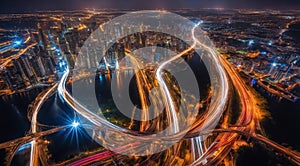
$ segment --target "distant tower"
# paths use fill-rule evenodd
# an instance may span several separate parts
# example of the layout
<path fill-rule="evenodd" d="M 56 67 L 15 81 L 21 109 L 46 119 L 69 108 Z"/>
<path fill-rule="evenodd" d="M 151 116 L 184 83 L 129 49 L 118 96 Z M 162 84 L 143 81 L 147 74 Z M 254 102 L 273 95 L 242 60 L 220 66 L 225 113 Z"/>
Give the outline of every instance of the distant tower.
<path fill-rule="evenodd" d="M 95 31 L 98 27 L 98 26 L 97 22 L 93 21 L 91 25 L 92 31 Z"/>
<path fill-rule="evenodd" d="M 78 46 L 80 38 L 79 34 L 78 27 L 75 27 L 73 30 L 73 42 L 75 42 Z"/>
<path fill-rule="evenodd" d="M 29 31 L 29 32 L 31 40 L 35 42 L 38 42 L 38 40 L 35 40 L 39 38 L 36 38 L 32 32 L 31 28 Z"/>
<path fill-rule="evenodd" d="M 64 36 L 64 33 L 61 33 L 59 39 L 59 43 L 61 51 L 63 54 L 69 52 L 70 52 L 69 44 L 68 43 Z"/>
<path fill-rule="evenodd" d="M 45 51 L 47 46 L 46 42 L 46 38 L 44 34 L 41 26 L 39 22 L 37 25 L 39 34 L 39 42 L 42 46 Z"/>
<path fill-rule="evenodd" d="M 63 22 L 61 22 L 61 31 L 64 32 L 67 30 L 67 27 L 65 23 Z"/>

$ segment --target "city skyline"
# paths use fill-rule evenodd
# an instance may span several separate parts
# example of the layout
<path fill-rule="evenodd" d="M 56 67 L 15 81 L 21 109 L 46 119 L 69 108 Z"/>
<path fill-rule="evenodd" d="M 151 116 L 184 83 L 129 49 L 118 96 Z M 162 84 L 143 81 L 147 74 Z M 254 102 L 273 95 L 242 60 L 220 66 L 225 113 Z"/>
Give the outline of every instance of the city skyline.
<path fill-rule="evenodd" d="M 268 7 L 270 2 L 228 3 L 222 4 L 215 0 L 205 1 L 207 6 L 214 6 L 214 9 L 198 9 L 199 2 L 193 1 L 170 4 L 165 1 L 167 7 L 174 7 L 179 5 L 179 9 L 165 9 L 163 3 L 154 1 L 149 5 L 140 2 L 102 1 L 107 6 L 113 5 L 116 9 L 104 9 L 104 4 L 97 9 L 98 2 L 89 0 L 84 2 L 75 1 L 70 7 L 65 2 L 39 2 L 27 1 L 9 8 L 10 3 L 5 5 L 13 12 L 23 11 L 17 14 L 0 14 L 0 154 L 0 165 L 28 165 L 32 166 L 47 165 L 131 165 L 135 164 L 148 165 L 244 165 L 300 165 L 300 136 L 298 132 L 300 128 L 300 51 L 299 44 L 300 10 L 287 10 L 243 9 L 242 5 Z M 272 7 L 287 7 L 293 3 L 283 6 L 282 2 L 272 0 Z M 123 9 L 129 4 L 138 5 L 129 10 Z M 158 10 L 139 10 L 145 5 L 149 8 Z M 240 9 L 222 9 L 235 5 Z M 183 6 L 195 7 L 188 9 Z M 45 11 L 47 7 L 53 9 Z"/>
<path fill-rule="evenodd" d="M 177 0 L 171 0 L 161 1 L 157 0 L 146 2 L 138 0 L 131 0 L 129 4 L 127 1 L 115 0 L 87 0 L 83 1 L 79 0 L 72 0 L 72 4 L 69 0 L 58 1 L 60 0 L 46 0 L 42 1 L 34 0 L 25 1 L 17 0 L 13 0 L 11 1 L 6 1 L 2 2 L 0 9 L 0 13 L 26 13 L 35 11 L 44 10 L 82 10 L 86 8 L 97 9 L 132 9 L 136 10 L 171 9 L 180 9 L 189 8 L 193 9 L 212 8 L 237 9 L 260 9 L 258 10 L 272 9 L 285 10 L 300 9 L 300 2 L 292 0 L 283 1 L 279 0 L 265 1 L 253 0 L 255 1 L 241 0 L 202 0 L 204 1 L 192 0 L 185 1 Z"/>

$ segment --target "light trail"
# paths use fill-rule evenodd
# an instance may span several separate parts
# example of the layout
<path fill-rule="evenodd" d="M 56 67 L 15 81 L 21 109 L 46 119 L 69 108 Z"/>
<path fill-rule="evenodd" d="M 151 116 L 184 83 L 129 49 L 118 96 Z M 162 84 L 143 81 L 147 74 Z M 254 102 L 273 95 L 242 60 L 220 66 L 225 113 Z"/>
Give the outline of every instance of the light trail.
<path fill-rule="evenodd" d="M 123 153 L 121 152 L 129 150 L 140 144 L 139 142 L 138 142 L 130 144 L 126 145 L 125 145 L 121 147 L 116 148 L 113 150 L 114 152 L 107 150 L 104 151 L 94 155 L 88 156 L 76 161 L 69 164 L 66 165 L 68 166 L 79 166 L 91 164 L 91 163 L 96 162 L 101 160 L 112 156 L 119 152 L 119 153 Z"/>
<path fill-rule="evenodd" d="M 69 127 L 70 126 L 60 126 L 62 127 L 57 127 L 52 129 L 40 132 L 38 132 L 34 134 L 30 134 L 20 138 L 17 138 L 13 140 L 7 142 L 1 143 L 0 144 L 0 149 L 2 149 L 12 147 L 19 146 L 17 145 L 23 144 L 29 142 L 34 139 L 36 139 L 40 137 L 55 133 L 56 132 L 63 130 Z"/>
<path fill-rule="evenodd" d="M 216 96 L 215 103 L 212 103 L 212 104 L 209 109 L 208 113 L 209 113 L 205 119 L 205 121 L 210 122 L 212 123 L 207 123 L 206 122 L 206 126 L 204 127 L 203 127 L 205 131 L 211 124 L 216 121 L 213 119 L 219 118 L 223 112 L 226 106 L 228 99 L 228 90 L 229 88 L 228 83 L 228 79 L 226 73 L 224 69 L 220 64 L 220 60 L 218 55 L 217 55 L 215 50 L 209 47 L 202 43 L 195 37 L 195 33 L 193 31 L 192 35 L 192 39 L 198 44 L 206 49 L 212 56 L 210 56 L 211 60 L 213 60 L 216 65 L 215 67 L 219 74 L 219 78 L 218 82 L 220 85 L 220 89 L 212 89 L 219 92 L 221 94 L 217 95 Z M 197 131 L 200 128 L 197 128 L 193 129 Z M 195 126 L 200 126 L 199 124 Z"/>
<path fill-rule="evenodd" d="M 49 96 L 52 93 L 56 91 L 57 83 L 50 88 L 51 89 L 46 90 L 46 93 L 42 92 L 37 98 L 43 95 L 42 99 L 37 100 L 38 104 L 34 107 L 33 113 L 31 121 L 31 131 L 30 135 L 24 136 L 24 137 L 13 140 L 3 143 L 0 144 L 0 149 L 4 148 L 13 147 L 11 153 L 10 157 L 8 159 L 8 163 L 10 163 L 18 149 L 19 146 L 25 143 L 29 143 L 31 147 L 30 158 L 30 165 L 36 165 L 37 161 L 38 153 L 38 151 L 36 147 L 36 140 L 43 136 L 51 134 L 61 130 L 65 128 L 63 127 L 59 127 L 49 130 L 41 132 L 37 132 L 37 115 L 44 102 Z"/>
<path fill-rule="evenodd" d="M 163 139 L 170 140 L 174 139 L 178 136 L 185 131 L 179 131 L 179 126 L 176 112 L 172 98 L 167 86 L 162 77 L 162 71 L 165 66 L 172 61 L 178 58 L 192 50 L 198 44 L 207 50 L 211 55 L 210 57 L 212 62 L 216 63 L 216 68 L 218 72 L 219 76 L 220 90 L 215 91 L 218 95 L 215 96 L 217 97 L 212 104 L 213 104 L 209 110 L 206 119 L 202 119 L 196 122 L 190 131 L 191 132 L 196 132 L 200 130 L 204 130 L 212 125 L 221 117 L 227 102 L 228 98 L 228 86 L 227 77 L 224 70 L 220 64 L 218 57 L 214 50 L 203 44 L 198 41 L 195 36 L 194 32 L 196 28 L 199 24 L 198 24 L 192 28 L 192 37 L 194 41 L 191 47 L 176 55 L 170 59 L 164 62 L 160 65 L 156 71 L 156 76 L 158 81 L 161 86 L 164 93 L 164 97 L 167 101 L 168 107 L 170 110 L 168 117 L 173 124 L 173 134 L 165 138 L 160 138 Z M 74 110 L 94 124 L 98 126 L 104 126 L 105 129 L 107 127 L 111 130 L 115 131 L 122 132 L 130 137 L 135 139 L 136 141 L 141 140 L 155 140 L 155 138 L 144 137 L 141 135 L 124 128 L 122 128 L 110 122 L 105 119 L 99 117 L 94 113 L 84 107 L 73 98 L 65 88 L 66 82 L 69 72 L 68 68 L 62 78 L 58 86 L 58 93 L 66 103 L 74 109 Z M 196 147 L 202 147 L 202 140 L 200 136 L 196 142 Z M 204 126 L 202 125 L 204 120 L 206 122 Z M 201 148 L 199 151 L 203 151 Z"/>
<path fill-rule="evenodd" d="M 239 126 L 246 126 L 250 123 L 249 119 L 252 119 L 252 111 L 250 107 L 247 106 L 250 106 L 248 93 L 247 89 L 243 86 L 243 83 L 238 76 L 231 68 L 226 62 L 225 60 L 220 59 L 229 75 L 230 75 L 234 85 L 237 89 L 239 96 L 242 100 L 242 108 L 243 108 L 240 116 L 238 120 L 236 125 Z M 218 139 L 217 137 L 218 142 L 215 146 L 217 147 L 215 148 L 219 148 L 217 156 L 215 153 L 215 158 L 211 159 L 208 163 L 212 164 L 216 164 L 220 162 L 222 159 L 226 157 L 233 145 L 233 144 L 237 139 L 238 134 L 234 133 L 225 133 L 224 135 L 220 135 Z M 232 127 L 235 129 L 244 130 L 246 130 L 246 127 L 242 127 L 240 128 L 236 127 Z M 213 154 L 207 154 L 211 156 Z M 197 164 L 199 163 L 194 163 Z"/>
<path fill-rule="evenodd" d="M 259 124 L 260 117 L 260 113 L 257 111 L 259 110 L 256 105 L 256 101 L 255 97 L 248 89 L 245 85 L 245 84 L 241 79 L 238 74 L 229 64 L 225 59 L 220 58 L 220 60 L 227 72 L 231 77 L 231 79 L 234 85 L 237 90 L 238 94 L 241 99 L 242 103 L 242 111 L 236 124 L 235 127 L 231 127 L 232 129 L 241 131 L 240 132 L 240 133 L 244 133 L 255 134 L 255 130 L 257 129 L 261 132 L 261 128 Z M 217 164 L 225 158 L 232 148 L 234 144 L 234 143 L 238 138 L 238 134 L 236 133 L 224 133 L 226 134 L 220 136 L 216 139 L 219 143 L 215 144 L 215 148 L 219 148 L 218 153 L 219 154 L 214 154 L 215 157 L 208 162 L 208 164 Z M 201 160 L 197 160 L 197 161 L 192 164 L 199 164 Z M 205 154 L 211 156 L 213 156 L 213 152 L 209 154 Z"/>
<path fill-rule="evenodd" d="M 42 97 L 39 101 L 37 105 L 36 104 L 34 111 L 33 109 L 33 113 L 31 121 L 31 133 L 34 134 L 37 132 L 37 117 L 38 113 L 45 101 L 52 93 L 56 91 L 57 87 L 57 83 L 56 83 L 49 89 L 47 91 Z M 36 145 L 36 139 L 33 139 L 31 142 L 31 147 L 30 162 L 30 166 L 33 166 L 38 165 L 38 149 Z"/>
<path fill-rule="evenodd" d="M 37 43 L 33 43 L 31 44 L 25 48 L 20 50 L 18 53 L 2 60 L 6 61 L 0 65 L 0 68 L 4 68 L 5 66 L 11 62 L 11 60 L 19 58 L 20 56 L 26 52 L 27 52 L 27 50 L 31 48 L 36 45 L 37 45 Z"/>
<path fill-rule="evenodd" d="M 284 147 L 281 145 L 259 134 L 251 133 L 247 131 L 242 130 L 239 128 L 232 128 L 224 129 L 220 128 L 222 129 L 216 129 L 208 131 L 203 132 L 193 133 L 187 134 L 185 138 L 193 138 L 200 135 L 205 135 L 213 133 L 228 133 L 240 135 L 244 136 L 248 138 L 251 138 L 258 142 L 262 143 L 272 148 L 273 149 L 278 151 L 292 158 L 295 163 L 299 164 L 300 162 L 300 153 L 295 151 L 292 151 L 288 148 Z M 232 136 L 231 139 L 226 141 L 218 142 L 214 142 L 209 148 L 210 150 L 214 149 L 216 150 L 210 151 L 208 150 L 205 155 L 200 158 L 211 156 L 218 148 L 231 149 L 232 144 L 231 146 L 230 144 L 236 139 Z M 223 155 L 226 156 L 226 155 L 227 154 Z"/>
<path fill-rule="evenodd" d="M 69 73 L 68 69 L 64 74 L 58 87 L 58 91 L 60 95 L 67 103 L 73 107 L 75 111 L 76 111 L 88 119 L 90 118 L 91 122 L 98 125 L 103 123 L 110 127 L 118 130 L 122 128 L 116 126 L 109 122 L 101 118 L 95 118 L 98 116 L 86 109 L 71 96 L 68 92 L 65 87 L 66 80 Z M 220 81 L 223 82 L 221 87 L 223 87 L 220 94 L 219 95 L 222 99 L 223 100 L 218 100 L 214 103 L 215 105 L 215 109 L 216 107 L 219 112 L 216 114 L 211 114 L 214 115 L 220 115 L 222 112 L 226 103 L 228 90 L 227 78 L 225 73 L 224 72 L 224 71 L 220 65 L 218 65 L 218 68 L 221 73 L 221 77 L 222 76 Z M 162 89 L 166 89 L 169 102 L 172 103 L 172 99 L 170 94 L 168 91 L 165 83 L 163 83 L 163 80 L 160 74 L 164 66 L 168 64 L 170 62 L 176 59 L 193 49 L 199 41 L 195 40 L 192 46 L 193 47 L 190 47 L 186 50 L 176 55 L 169 60 L 164 62 L 157 70 L 156 73 L 158 73 L 157 76 L 160 81 L 163 84 L 164 88 Z M 210 49 L 210 53 L 212 54 L 213 60 L 216 64 L 218 62 L 216 53 L 215 54 L 214 50 Z M 172 114 L 175 120 L 176 118 L 177 120 L 176 112 L 172 110 Z M 74 108 L 75 104 L 80 107 L 82 107 L 82 110 L 78 110 L 78 108 Z M 192 30 L 192 34 L 194 34 L 194 32 L 195 28 L 200 24 L 197 24 Z M 215 118 L 209 118 L 209 120 L 213 120 L 218 117 L 213 117 Z M 120 130 L 125 131 L 131 133 L 125 129 Z M 173 110 L 175 110 L 174 106 L 172 106 Z M 96 117 L 90 117 L 92 116 L 90 115 L 94 116 Z M 210 48 L 208 47 L 206 46 L 206 48 Z M 202 46 L 204 46 L 203 43 Z"/>
<path fill-rule="evenodd" d="M 120 127 L 110 122 L 105 119 L 99 117 L 94 113 L 87 109 L 78 102 L 73 97 L 67 90 L 65 86 L 66 86 L 67 79 L 70 71 L 69 70 L 68 68 L 67 68 L 61 79 L 61 81 L 59 82 L 57 90 L 60 97 L 74 110 L 92 123 L 97 126 L 101 126 L 103 125 L 112 129 L 116 131 L 121 131 L 126 133 L 129 132 L 130 134 L 130 131 L 126 129 Z"/>
<path fill-rule="evenodd" d="M 196 38 L 194 33 L 195 29 L 198 25 L 196 25 L 192 30 L 192 37 L 194 41 L 191 47 L 176 55 L 170 59 L 162 63 L 156 70 L 156 76 L 164 94 L 164 98 L 169 109 L 168 117 L 170 122 L 173 122 L 173 134 L 180 132 L 179 129 L 178 119 L 172 96 L 169 91 L 167 85 L 162 77 L 163 69 L 167 64 L 192 50 L 197 44 L 206 49 L 211 55 L 211 60 L 217 62 L 216 67 L 220 75 L 220 94 L 209 110 L 210 110 L 205 119 L 206 123 L 202 127 L 203 119 L 196 122 L 190 133 L 194 133 L 209 127 L 223 112 L 228 100 L 228 79 L 226 75 L 225 68 L 238 91 L 239 96 L 242 100 L 242 111 L 235 127 L 230 128 L 235 129 L 239 132 L 233 133 L 227 133 L 218 138 L 207 150 L 203 149 L 202 141 L 201 137 L 191 138 L 192 150 L 192 154 L 195 161 L 193 164 L 203 163 L 210 156 L 214 155 L 219 148 L 219 151 L 214 159 L 208 163 L 218 164 L 218 160 L 222 160 L 229 152 L 237 138 L 238 134 L 249 136 L 269 145 L 274 148 L 295 158 L 298 165 L 300 159 L 299 154 L 290 151 L 274 142 L 273 142 L 262 136 L 255 133 L 255 129 L 260 129 L 259 122 L 259 114 L 257 111 L 255 98 L 251 92 L 249 92 L 243 81 L 239 76 L 226 61 L 218 56 L 215 50 L 202 43 Z M 62 79 L 58 86 L 57 90 L 64 100 L 76 111 L 89 119 L 93 116 L 97 116 L 83 107 L 70 95 L 65 86 L 69 71 L 68 69 L 64 74 Z M 74 165 L 90 164 L 91 163 L 113 155 L 112 152 L 105 151 L 99 155 L 90 157 L 90 158 L 78 161 Z M 98 118 L 98 119 L 95 118 L 91 120 L 94 124 L 105 124 L 105 126 L 111 128 L 116 131 L 120 131 L 126 133 L 131 133 L 127 130 L 122 128 L 102 119 Z M 30 165 L 35 165 L 33 156 L 38 156 L 36 155 L 35 137 L 31 143 L 31 156 Z M 36 118 L 38 110 L 37 109 L 42 105 L 38 105 L 33 115 L 31 127 L 32 127 L 32 133 L 36 133 L 36 125 L 37 121 Z M 114 150 L 121 152 L 127 146 L 124 146 Z M 196 159 L 196 153 L 200 155 L 198 159 Z M 80 110 L 79 108 L 74 106 L 80 106 Z M 40 99 L 45 101 L 45 98 Z M 136 145 L 132 144 L 133 148 Z M 223 66 L 218 63 L 221 62 Z M 44 97 L 48 95 L 47 92 Z M 107 64 L 106 59 L 104 59 Z"/>
<path fill-rule="evenodd" d="M 7 41 L 0 43 L 0 47 L 4 46 L 2 45 L 7 45 L 12 43 L 12 41 L 10 40 L 8 41 Z"/>
<path fill-rule="evenodd" d="M 141 103 L 142 110 L 141 117 L 141 121 L 140 131 L 142 132 L 145 130 L 146 122 L 149 118 L 149 113 L 147 110 L 148 106 L 147 105 L 147 99 L 144 92 L 143 86 L 144 84 L 147 89 L 149 92 L 148 84 L 146 80 L 145 75 L 141 69 L 142 69 L 135 57 L 126 49 L 125 51 L 125 55 L 132 59 L 135 64 L 136 64 L 138 68 L 137 69 L 135 68 L 136 79 L 138 88 L 138 91 Z M 143 83 L 140 79 L 141 76 L 143 81 Z"/>

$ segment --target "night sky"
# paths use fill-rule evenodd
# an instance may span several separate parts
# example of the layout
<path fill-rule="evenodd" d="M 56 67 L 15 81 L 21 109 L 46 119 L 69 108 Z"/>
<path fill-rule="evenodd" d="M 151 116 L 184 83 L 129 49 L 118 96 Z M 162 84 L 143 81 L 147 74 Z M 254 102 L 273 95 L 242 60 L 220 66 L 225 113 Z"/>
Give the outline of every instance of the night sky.
<path fill-rule="evenodd" d="M 300 9 L 300 0 L 144 0 L 80 0 L 1 0 L 0 9 L 0 13 L 9 13 L 28 12 L 38 10 L 46 10 L 48 9 L 53 10 L 57 9 L 68 10 L 89 8 L 93 8 L 97 9 L 102 8 L 129 9 L 151 9 L 162 8 L 166 9 L 183 8 L 221 8 L 230 9 L 234 8 L 257 9 Z"/>

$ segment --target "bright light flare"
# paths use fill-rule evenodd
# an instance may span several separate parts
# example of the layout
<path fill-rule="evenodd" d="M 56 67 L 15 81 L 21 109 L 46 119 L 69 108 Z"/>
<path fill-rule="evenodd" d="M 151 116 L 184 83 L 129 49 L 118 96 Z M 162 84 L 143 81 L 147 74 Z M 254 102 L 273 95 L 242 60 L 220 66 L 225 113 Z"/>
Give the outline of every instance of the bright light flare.
<path fill-rule="evenodd" d="M 72 127 L 76 128 L 81 124 L 79 122 L 75 121 L 72 123 Z"/>
<path fill-rule="evenodd" d="M 273 44 L 272 41 L 269 41 L 268 44 L 270 46 Z"/>
<path fill-rule="evenodd" d="M 248 45 L 251 46 L 255 43 L 254 40 L 249 40 Z"/>
<path fill-rule="evenodd" d="M 14 41 L 14 44 L 17 45 L 21 45 L 22 43 L 22 41 L 21 40 L 18 40 Z"/>

